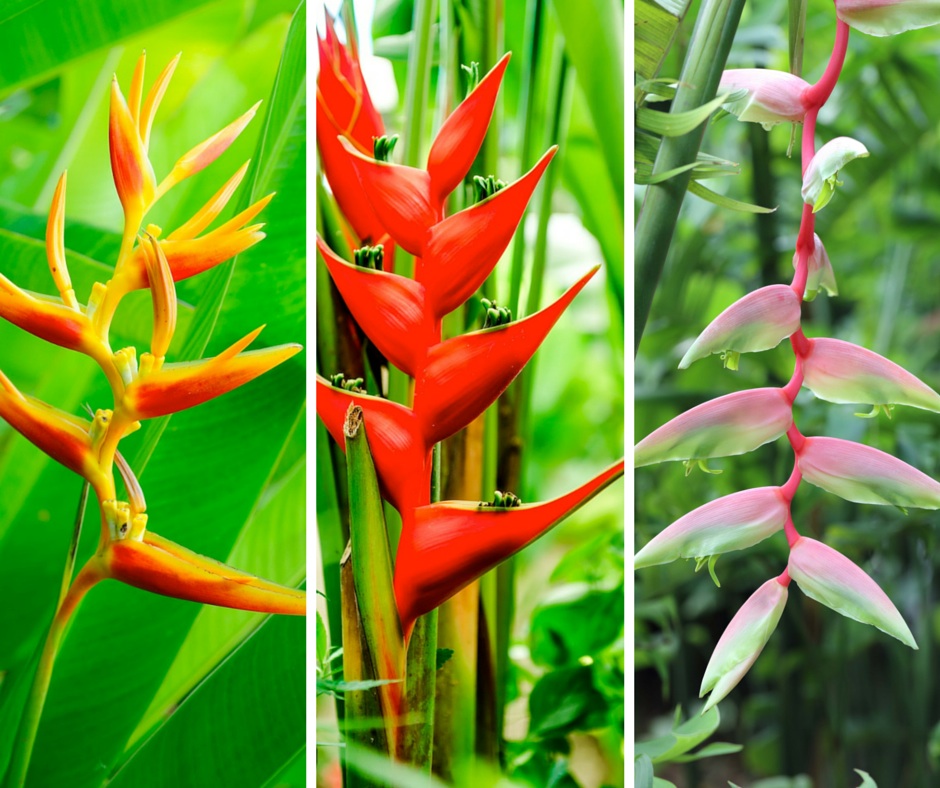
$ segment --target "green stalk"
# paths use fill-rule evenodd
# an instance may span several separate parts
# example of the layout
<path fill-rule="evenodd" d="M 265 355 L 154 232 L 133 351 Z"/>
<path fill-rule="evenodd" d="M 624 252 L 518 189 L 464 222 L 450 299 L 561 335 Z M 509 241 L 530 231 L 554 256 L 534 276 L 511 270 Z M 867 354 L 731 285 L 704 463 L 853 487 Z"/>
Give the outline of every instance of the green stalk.
<path fill-rule="evenodd" d="M 523 493 L 523 448 L 528 431 L 528 409 L 535 369 L 533 358 L 501 400 L 500 449 L 500 465 L 497 488 Z M 497 568 L 495 622 L 495 677 L 497 693 L 496 715 L 501 738 L 505 703 L 505 684 L 508 676 L 515 594 L 515 559 L 511 558 Z M 547 256 L 547 236 L 554 190 L 562 166 L 561 151 L 546 173 L 540 187 L 537 231 L 533 255 L 533 268 L 525 314 L 530 315 L 539 310 Z M 554 89 L 548 105 L 550 114 L 547 120 L 547 142 L 562 141 L 566 135 L 573 84 L 561 36 L 555 38 L 550 83 Z"/>
<path fill-rule="evenodd" d="M 61 600 L 46 636 L 23 716 L 20 721 L 10 763 L 4 783 L 4 788 L 22 788 L 25 783 L 45 701 L 48 693 L 55 661 L 68 623 L 87 591 L 101 579 L 98 566 L 90 561 L 80 572 Z M 67 565 L 73 565 L 71 559 Z"/>
<path fill-rule="evenodd" d="M 371 672 L 375 679 L 401 681 L 404 676 L 405 662 L 404 641 L 395 601 L 392 562 L 378 481 L 367 438 L 367 428 L 361 407 L 352 405 L 347 413 L 344 429 L 349 490 L 350 522 L 350 548 L 354 559 L 352 567 L 359 618 L 363 637 L 370 656 Z M 378 693 L 389 749 L 397 752 L 397 737 L 402 695 L 400 682 L 378 687 Z"/>
<path fill-rule="evenodd" d="M 434 0 L 414 0 L 413 35 L 409 55 L 405 105 L 405 130 L 404 164 L 418 168 L 421 155 L 425 113 L 427 106 L 430 77 L 431 54 L 433 45 L 431 34 L 431 28 L 434 15 Z"/>
<path fill-rule="evenodd" d="M 541 37 L 543 0 L 527 0 L 522 88 L 520 99 L 520 114 L 523 118 L 522 138 L 519 156 L 519 170 L 520 178 L 528 169 L 532 155 L 533 139 L 536 127 L 534 94 L 535 94 L 541 50 Z M 509 305 L 514 315 L 519 313 L 523 273 L 526 247 L 524 233 L 518 233 L 513 244 Z M 520 225 L 524 227 L 528 209 L 525 210 Z"/>
<path fill-rule="evenodd" d="M 648 186 L 636 227 L 635 238 L 636 277 L 635 282 L 635 353 L 639 346 L 674 232 L 680 210 L 691 176 L 690 170 L 658 184 Z M 742 12 L 745 0 L 704 0 L 695 25 L 671 110 L 675 113 L 692 110 L 714 98 Z M 704 135 L 706 124 L 702 125 L 682 137 L 667 137 L 662 140 L 653 169 L 654 174 L 667 171 L 694 162 Z"/>
<path fill-rule="evenodd" d="M 363 632 L 356 595 L 352 554 L 351 548 L 347 546 L 340 563 L 341 581 L 342 633 L 343 653 L 343 680 L 347 682 L 372 680 L 371 673 L 368 654 L 363 642 Z M 378 713 L 379 705 L 375 688 L 363 690 L 349 690 L 344 693 L 344 710 L 343 723 L 344 739 L 349 743 L 388 754 L 388 745 L 383 732 L 372 727 Z M 350 755 L 344 758 L 344 788 L 368 788 L 372 783 L 360 774 L 352 762 L 356 755 Z M 358 750 L 354 747 L 350 747 L 351 753 Z"/>
<path fill-rule="evenodd" d="M 407 716 L 399 738 L 399 755 L 401 760 L 411 764 L 426 774 L 431 774 L 434 731 L 438 629 L 438 609 L 417 618 L 408 647 L 406 669 L 405 699 L 404 706 Z M 431 489 L 431 502 L 440 500 L 440 444 L 436 444 L 433 449 Z"/>
<path fill-rule="evenodd" d="M 441 648 L 451 649 L 454 653 L 438 672 L 435 712 L 433 772 L 451 784 L 472 759 L 476 751 L 477 672 L 480 584 L 475 581 L 440 606 L 438 622 L 438 643 Z M 443 495 L 448 500 L 480 500 L 482 492 L 482 463 L 485 416 L 481 416 L 444 444 L 445 453 Z"/>

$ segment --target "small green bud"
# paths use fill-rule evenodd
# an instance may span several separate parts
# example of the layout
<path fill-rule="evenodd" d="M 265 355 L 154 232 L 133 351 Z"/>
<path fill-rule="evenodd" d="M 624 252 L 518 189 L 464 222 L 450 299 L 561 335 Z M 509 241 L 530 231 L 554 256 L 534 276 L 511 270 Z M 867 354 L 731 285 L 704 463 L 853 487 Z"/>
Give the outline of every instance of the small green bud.
<path fill-rule="evenodd" d="M 373 153 L 375 160 L 383 162 L 388 162 L 400 136 L 396 135 L 389 136 L 383 135 L 378 137 L 373 137 Z"/>
<path fill-rule="evenodd" d="M 469 66 L 461 64 L 461 71 L 466 75 L 467 85 L 467 94 L 471 93 L 478 85 L 480 81 L 480 74 L 479 63 L 475 61 L 472 61 Z"/>

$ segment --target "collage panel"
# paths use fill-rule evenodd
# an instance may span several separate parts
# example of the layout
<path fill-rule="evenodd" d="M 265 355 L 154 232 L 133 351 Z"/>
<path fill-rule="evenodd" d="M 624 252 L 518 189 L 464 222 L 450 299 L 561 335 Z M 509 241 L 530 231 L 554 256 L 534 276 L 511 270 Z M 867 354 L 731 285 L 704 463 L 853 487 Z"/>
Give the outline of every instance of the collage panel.
<path fill-rule="evenodd" d="M 316 293 L 317 527 L 316 781 L 318 786 L 624 786 L 624 759 L 624 164 L 624 8 L 622 2 L 418 2 L 329 3 L 317 21 Z"/>
<path fill-rule="evenodd" d="M 937 735 L 940 707 L 936 670 L 938 588 L 935 552 L 940 466 L 937 447 L 940 373 L 936 341 L 937 159 L 939 7 L 902 0 L 778 0 L 763 3 L 643 1 L 635 6 L 635 334 L 634 779 L 636 786 L 915 787 L 938 785 Z"/>
<path fill-rule="evenodd" d="M 306 779 L 306 431 L 306 17 L 304 3 L 236 0 L 90 0 L 83 2 L 12 0 L 0 6 L 0 516 L 0 784 L 6 787 L 302 786 Z"/>

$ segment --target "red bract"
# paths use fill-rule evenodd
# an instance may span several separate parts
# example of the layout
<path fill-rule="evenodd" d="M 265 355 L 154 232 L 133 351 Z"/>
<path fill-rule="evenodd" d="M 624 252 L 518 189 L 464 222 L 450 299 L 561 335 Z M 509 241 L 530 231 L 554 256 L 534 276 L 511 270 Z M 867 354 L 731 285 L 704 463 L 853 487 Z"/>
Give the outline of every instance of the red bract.
<path fill-rule="evenodd" d="M 438 606 L 474 580 L 532 542 L 596 495 L 623 474 L 625 463 L 621 460 L 577 489 L 551 501 L 508 508 L 468 502 L 447 501 L 419 507 L 405 517 L 396 561 L 395 582 L 396 600 L 406 636 L 416 619 Z"/>
<path fill-rule="evenodd" d="M 497 497 L 494 505 L 471 502 L 430 503 L 431 458 L 434 445 L 467 426 L 490 406 L 521 371 L 568 305 L 598 269 L 590 270 L 552 305 L 525 318 L 442 340 L 441 319 L 470 299 L 488 277 L 509 244 L 531 196 L 557 149 L 551 148 L 527 174 L 466 209 L 445 218 L 444 202 L 470 170 L 485 136 L 508 60 L 506 55 L 443 123 L 431 149 L 426 170 L 374 159 L 364 141 L 347 135 L 338 141 L 346 161 L 385 235 L 416 256 L 413 279 L 349 264 L 318 240 L 318 250 L 350 312 L 384 357 L 415 380 L 411 407 L 366 394 L 353 380 L 317 378 L 317 412 L 333 438 L 344 447 L 343 424 L 351 402 L 361 407 L 382 495 L 402 514 L 402 534 L 395 562 L 395 596 L 406 636 L 416 617 L 433 609 L 474 579 L 529 543 L 623 473 L 622 461 L 568 495 L 550 502 L 516 507 Z M 339 91 L 341 69 L 356 67 L 340 54 L 330 25 L 321 44 L 322 66 L 317 110 L 337 117 L 345 98 L 332 107 L 328 91 Z M 325 163 L 336 157 L 332 140 L 319 141 Z M 346 212 L 344 201 L 337 192 L 337 201 Z"/>
<path fill-rule="evenodd" d="M 360 150 L 366 153 L 371 152 L 374 138 L 384 135 L 385 131 L 381 117 L 374 107 L 365 84 L 357 55 L 338 41 L 331 20 L 327 14 L 325 38 L 318 37 L 320 68 L 317 79 L 316 126 L 320 160 L 334 195 L 343 213 L 362 243 L 385 244 L 385 270 L 393 270 L 394 252 L 384 237 L 385 232 L 369 202 L 340 143 L 340 136 L 349 139 Z"/>

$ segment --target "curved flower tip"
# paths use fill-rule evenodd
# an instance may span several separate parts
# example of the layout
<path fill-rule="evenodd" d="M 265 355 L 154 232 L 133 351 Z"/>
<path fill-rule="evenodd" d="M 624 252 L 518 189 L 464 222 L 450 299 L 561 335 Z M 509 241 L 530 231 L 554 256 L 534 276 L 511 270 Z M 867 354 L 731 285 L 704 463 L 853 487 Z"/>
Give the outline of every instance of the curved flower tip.
<path fill-rule="evenodd" d="M 869 156 L 868 150 L 860 141 L 847 137 L 838 137 L 823 145 L 813 157 L 803 176 L 802 196 L 803 202 L 813 206 L 813 213 L 817 212 L 827 205 L 834 193 L 836 186 L 841 184 L 837 179 L 838 173 L 846 164 L 855 159 Z"/>
<path fill-rule="evenodd" d="M 416 278 L 427 286 L 430 304 L 436 316 L 443 317 L 468 300 L 490 274 L 510 242 L 529 201 L 540 179 L 557 151 L 556 146 L 549 149 L 528 173 L 488 198 L 439 222 L 431 228 L 421 264 L 416 271 Z"/>
<path fill-rule="evenodd" d="M 249 334 L 215 357 L 207 360 L 163 365 L 145 372 L 142 358 L 140 375 L 126 388 L 124 401 L 129 417 L 135 420 L 158 417 L 195 406 L 226 393 L 250 381 L 290 358 L 303 349 L 299 344 L 288 344 L 252 351 L 242 352 L 258 335 L 263 327 Z"/>
<path fill-rule="evenodd" d="M 598 270 L 597 266 L 589 271 L 553 304 L 538 312 L 518 321 L 452 338 L 431 348 L 425 366 L 416 380 L 415 403 L 421 402 L 419 410 L 426 441 L 431 445 L 452 435 L 469 424 L 497 399 L 528 362 L 567 307 Z"/>
<path fill-rule="evenodd" d="M 814 250 L 807 259 L 808 273 L 803 300 L 808 301 L 814 300 L 819 290 L 825 290 L 828 296 L 838 296 L 838 291 L 836 281 L 829 257 L 818 235 L 814 233 Z M 798 263 L 798 253 L 793 256 L 793 266 L 796 270 Z"/>
<path fill-rule="evenodd" d="M 822 543 L 806 537 L 801 537 L 791 546 L 788 570 L 790 576 L 807 596 L 845 616 L 873 626 L 914 649 L 918 648 L 914 639 L 902 616 L 887 596 L 867 574 L 844 555 Z"/>
<path fill-rule="evenodd" d="M 171 171 L 161 183 L 158 189 L 158 195 L 164 194 L 180 182 L 205 168 L 222 155 L 241 133 L 254 117 L 262 101 L 259 100 L 246 112 L 224 128 L 193 148 L 177 160 Z"/>
<path fill-rule="evenodd" d="M 109 144 L 112 173 L 116 189 L 124 211 L 127 223 L 135 227 L 155 199 L 156 189 L 155 176 L 140 135 L 138 124 L 132 116 L 115 76 L 112 81 L 109 126 Z"/>
<path fill-rule="evenodd" d="M 802 101 L 803 94 L 810 86 L 806 81 L 792 74 L 766 69 L 731 69 L 723 72 L 718 91 L 732 91 L 743 90 L 747 92 L 742 98 L 733 100 L 723 105 L 726 110 L 738 117 L 740 121 L 759 122 L 766 130 L 781 122 L 802 122 L 806 109 Z"/>
<path fill-rule="evenodd" d="M 241 610 L 292 615 L 306 615 L 306 591 L 287 587 L 264 580 L 193 552 L 149 531 L 144 531 L 140 539 L 130 537 L 109 543 L 102 560 L 110 577 L 140 589 L 175 598 Z"/>
<path fill-rule="evenodd" d="M 48 456 L 86 479 L 99 491 L 102 476 L 97 463 L 97 455 L 93 447 L 89 432 L 90 423 L 53 407 L 40 400 L 22 394 L 4 374 L 0 371 L 0 417 Z"/>
<path fill-rule="evenodd" d="M 368 440 L 383 496 L 401 513 L 428 501 L 430 486 L 430 449 L 423 440 L 418 422 L 412 410 L 389 400 L 353 392 L 332 385 L 318 374 L 316 380 L 316 409 L 319 417 L 335 441 L 345 450 L 343 427 L 350 404 L 354 403 L 362 408 L 368 428 Z"/>
<path fill-rule="evenodd" d="M 735 358 L 737 353 L 762 351 L 776 347 L 781 341 L 795 332 L 800 326 L 801 309 L 800 300 L 794 291 L 788 285 L 772 285 L 755 291 L 738 300 L 715 318 L 689 348 L 680 362 L 679 368 L 684 369 L 697 360 L 712 354 L 730 352 L 729 358 Z M 727 367 L 736 368 L 736 364 L 726 362 Z"/>
<path fill-rule="evenodd" d="M 345 151 L 363 191 L 382 225 L 395 242 L 413 255 L 422 256 L 429 237 L 430 228 L 440 220 L 440 214 L 432 205 L 430 195 L 430 177 L 426 171 L 401 165 L 380 161 L 362 154 L 344 137 L 338 141 Z"/>
<path fill-rule="evenodd" d="M 838 18 L 854 29 L 875 36 L 882 37 L 940 24 L 940 0 L 836 0 L 835 5 Z"/>
<path fill-rule="evenodd" d="M 792 424 L 791 402 L 779 388 L 761 388 L 729 394 L 702 404 L 678 416 L 649 435 L 635 446 L 635 468 L 669 460 L 697 460 L 742 454 L 753 450 L 785 433 Z"/>
<path fill-rule="evenodd" d="M 408 278 L 351 264 L 336 255 L 318 235 L 317 246 L 335 284 L 358 324 L 379 350 L 391 363 L 412 377 L 425 357 L 432 332 L 425 307 L 425 289 L 423 285 Z"/>
<path fill-rule="evenodd" d="M 722 635 L 705 670 L 700 690 L 700 697 L 711 691 L 702 713 L 707 711 L 727 696 L 740 681 L 754 663 L 776 628 L 788 598 L 788 589 L 775 578 L 766 582 L 754 592 L 738 611 Z"/>
<path fill-rule="evenodd" d="M 473 163 L 482 144 L 492 117 L 499 90 L 511 53 L 506 53 L 466 98 L 444 121 L 430 149 L 427 168 L 431 181 L 431 201 L 441 211 L 445 199 L 465 177 Z"/>
<path fill-rule="evenodd" d="M 575 490 L 559 498 L 544 503 L 524 504 L 509 508 L 459 501 L 447 501 L 419 507 L 413 512 L 404 512 L 401 539 L 396 557 L 394 582 L 396 601 L 404 632 L 408 633 L 417 618 L 438 606 L 474 580 L 523 548 L 585 504 L 623 474 L 625 463 L 621 460 Z"/>
<path fill-rule="evenodd" d="M 85 313 L 43 296 L 37 296 L 19 288 L 0 273 L 0 317 L 42 339 L 58 346 L 81 352 L 96 358 L 101 357 L 102 343 Z"/>
<path fill-rule="evenodd" d="M 79 306 L 72 287 L 65 254 L 64 230 L 67 172 L 63 171 L 57 184 L 53 198 L 47 223 L 46 238 L 47 258 L 53 280 L 64 303 L 72 309 L 78 311 Z"/>
<path fill-rule="evenodd" d="M 884 452 L 852 441 L 823 437 L 808 437 L 797 454 L 797 462 L 805 480 L 846 500 L 861 503 L 930 509 L 940 509 L 940 483 L 908 464 Z"/>
<path fill-rule="evenodd" d="M 158 240 L 160 247 L 167 260 L 173 281 L 178 282 L 204 272 L 252 247 L 267 236 L 261 231 L 265 224 L 249 224 L 267 205 L 275 195 L 271 193 L 257 201 L 244 211 L 208 233 L 196 238 L 184 237 L 189 231 L 172 233 L 165 239 Z M 119 271 L 113 282 L 129 291 L 151 286 L 146 266 L 146 256 L 139 245 L 128 260 L 128 264 Z"/>
<path fill-rule="evenodd" d="M 710 502 L 683 516 L 658 534 L 637 553 L 634 559 L 634 569 L 669 563 L 679 558 L 701 558 L 747 548 L 756 544 L 784 528 L 789 510 L 788 503 L 779 487 L 763 487 L 735 493 Z"/>
<path fill-rule="evenodd" d="M 902 404 L 940 413 L 940 394 L 897 364 L 865 348 L 838 339 L 820 338 L 809 340 L 810 349 L 803 362 L 804 383 L 818 398 L 837 403 L 866 403 L 874 405 Z"/>

